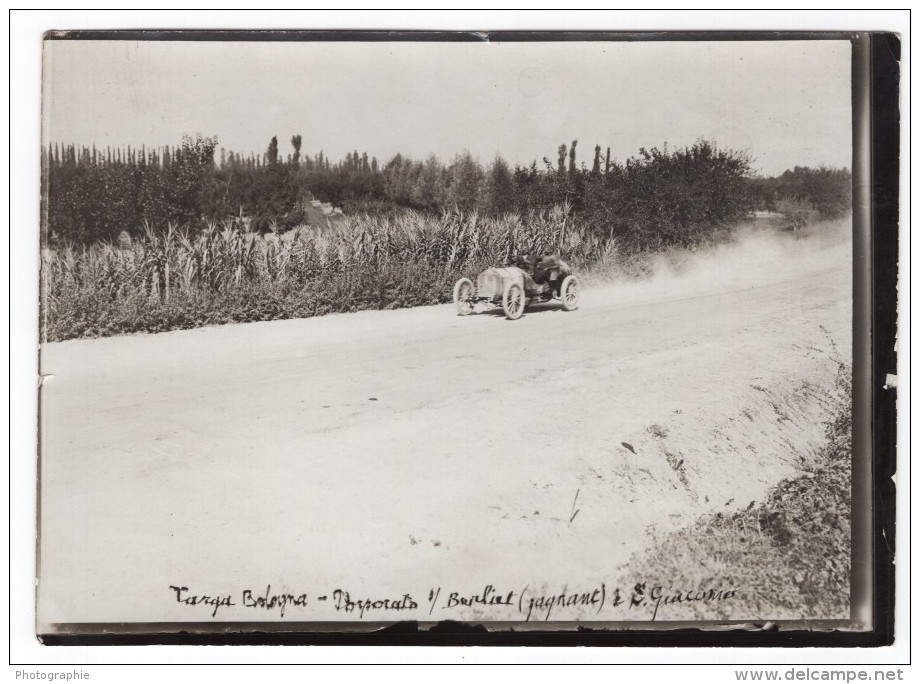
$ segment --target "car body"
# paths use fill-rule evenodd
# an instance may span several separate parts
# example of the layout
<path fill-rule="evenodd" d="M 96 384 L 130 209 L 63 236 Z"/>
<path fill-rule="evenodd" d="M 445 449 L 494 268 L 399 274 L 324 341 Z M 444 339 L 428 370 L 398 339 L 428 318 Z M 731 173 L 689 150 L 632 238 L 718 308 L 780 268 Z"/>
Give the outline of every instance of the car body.
<path fill-rule="evenodd" d="M 572 311 L 578 308 L 579 282 L 569 266 L 556 255 L 548 255 L 533 263 L 526 257 L 515 259 L 516 265 L 487 268 L 477 276 L 475 286 L 469 278 L 460 278 L 454 288 L 453 298 L 459 315 L 467 315 L 475 312 L 477 305 L 483 310 L 501 306 L 507 319 L 515 320 L 521 317 L 527 305 L 559 299 L 565 311 Z"/>

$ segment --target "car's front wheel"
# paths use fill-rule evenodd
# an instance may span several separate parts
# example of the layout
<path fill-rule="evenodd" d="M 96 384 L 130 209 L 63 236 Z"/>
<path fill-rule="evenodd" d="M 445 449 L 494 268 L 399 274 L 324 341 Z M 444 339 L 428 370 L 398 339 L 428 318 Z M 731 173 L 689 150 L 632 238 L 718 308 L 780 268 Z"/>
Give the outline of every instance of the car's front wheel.
<path fill-rule="evenodd" d="M 564 311 L 573 311 L 578 308 L 579 292 L 579 283 L 577 277 L 573 275 L 569 275 L 563 281 L 560 288 L 560 297 Z"/>
<path fill-rule="evenodd" d="M 459 315 L 467 315 L 473 312 L 474 306 L 474 287 L 472 281 L 467 278 L 461 278 L 456 284 L 453 293 L 453 300 Z"/>

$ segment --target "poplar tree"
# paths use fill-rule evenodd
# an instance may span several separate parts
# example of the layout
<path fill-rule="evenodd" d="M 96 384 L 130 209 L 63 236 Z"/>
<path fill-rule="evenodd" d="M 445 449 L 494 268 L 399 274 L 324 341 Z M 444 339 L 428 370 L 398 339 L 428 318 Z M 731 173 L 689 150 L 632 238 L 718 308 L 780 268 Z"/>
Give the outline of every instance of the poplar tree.
<path fill-rule="evenodd" d="M 299 133 L 291 137 L 291 142 L 294 149 L 294 154 L 292 160 L 292 162 L 295 167 L 299 167 L 300 157 L 301 155 L 302 137 Z"/>
<path fill-rule="evenodd" d="M 278 160 L 278 144 L 277 137 L 273 136 L 270 141 L 266 154 L 266 160 L 269 165 L 277 164 Z"/>

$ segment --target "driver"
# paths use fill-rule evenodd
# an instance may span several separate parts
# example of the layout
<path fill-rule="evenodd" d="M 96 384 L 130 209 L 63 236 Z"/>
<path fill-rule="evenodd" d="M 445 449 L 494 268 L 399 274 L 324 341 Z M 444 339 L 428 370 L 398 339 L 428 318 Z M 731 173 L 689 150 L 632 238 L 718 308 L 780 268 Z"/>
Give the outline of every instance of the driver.
<path fill-rule="evenodd" d="M 534 260 L 529 252 L 515 256 L 512 260 L 512 264 L 524 271 L 529 275 L 533 274 L 535 266 Z"/>
<path fill-rule="evenodd" d="M 548 281 L 550 276 L 550 272 L 554 265 L 553 257 L 549 255 L 545 255 L 538 260 L 534 266 L 532 276 L 535 283 L 542 285 L 546 284 Z"/>
<path fill-rule="evenodd" d="M 563 261 L 555 254 L 545 254 L 538 257 L 534 257 L 532 252 L 526 252 L 513 258 L 512 264 L 525 272 L 535 285 L 544 290 L 551 285 L 550 280 L 554 270 L 567 270 Z"/>

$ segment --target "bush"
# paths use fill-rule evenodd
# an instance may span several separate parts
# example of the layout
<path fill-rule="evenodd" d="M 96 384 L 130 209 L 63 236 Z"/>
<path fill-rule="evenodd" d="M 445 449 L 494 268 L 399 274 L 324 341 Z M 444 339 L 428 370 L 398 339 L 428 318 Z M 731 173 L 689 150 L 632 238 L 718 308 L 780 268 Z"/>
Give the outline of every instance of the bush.
<path fill-rule="evenodd" d="M 812 203 L 807 200 L 796 197 L 785 197 L 777 202 L 776 209 L 791 225 L 794 230 L 802 229 L 815 221 L 819 218 L 819 212 Z"/>
<path fill-rule="evenodd" d="M 819 219 L 828 220 L 844 216 L 851 211 L 852 177 L 849 170 L 823 167 L 813 168 L 796 166 L 794 169 L 785 171 L 780 177 L 753 179 L 751 190 L 756 195 L 758 205 L 764 208 L 782 212 L 780 205 L 784 202 L 802 202 L 813 208 Z"/>
<path fill-rule="evenodd" d="M 749 214 L 753 206 L 753 197 L 748 180 L 750 169 L 748 156 L 735 151 L 719 149 L 709 142 L 701 140 L 691 147 L 669 153 L 658 149 L 640 150 L 640 156 L 629 160 L 622 166 L 613 165 L 606 173 L 586 176 L 583 203 L 586 221 L 594 231 L 618 238 L 629 248 L 641 250 L 656 250 L 670 246 L 693 246 L 718 238 L 725 228 Z"/>

